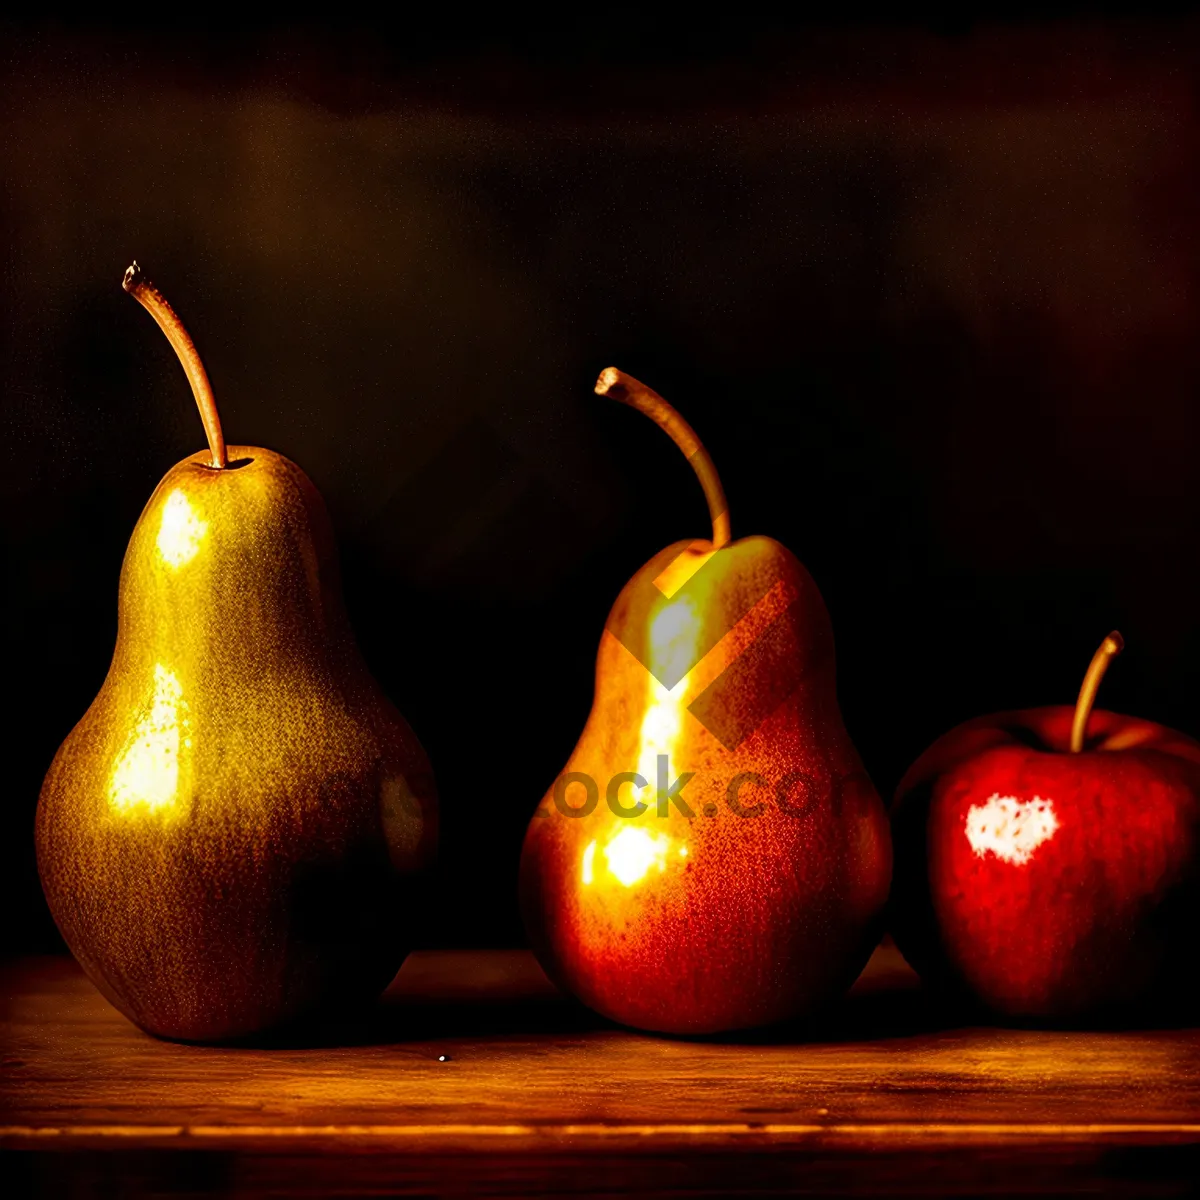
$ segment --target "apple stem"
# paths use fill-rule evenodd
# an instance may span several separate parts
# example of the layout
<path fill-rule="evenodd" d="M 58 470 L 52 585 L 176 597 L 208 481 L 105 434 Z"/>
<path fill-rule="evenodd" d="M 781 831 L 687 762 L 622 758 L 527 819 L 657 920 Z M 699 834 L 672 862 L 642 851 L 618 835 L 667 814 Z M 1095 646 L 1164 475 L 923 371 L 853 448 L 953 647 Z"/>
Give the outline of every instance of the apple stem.
<path fill-rule="evenodd" d="M 227 454 L 221 423 L 210 383 L 196 347 L 182 322 L 170 304 L 134 261 L 126 271 L 122 287 L 149 312 L 166 336 L 184 368 L 199 410 L 211 454 L 211 466 L 219 470 L 227 467 Z"/>
<path fill-rule="evenodd" d="M 715 551 L 730 542 L 731 530 L 727 501 L 717 471 L 708 452 L 692 428 L 676 409 L 653 390 L 631 376 L 613 367 L 608 367 L 600 375 L 595 387 L 595 394 L 609 397 L 635 408 L 659 425 L 672 439 L 687 458 L 701 484 L 708 504 L 713 530 L 712 544 Z"/>
<path fill-rule="evenodd" d="M 1079 753 L 1083 750 L 1088 722 L 1100 684 L 1112 659 L 1124 649 L 1124 640 L 1119 632 L 1113 631 L 1104 640 L 1093 656 L 1084 678 L 1076 704 L 1070 742 L 1070 753 Z"/>

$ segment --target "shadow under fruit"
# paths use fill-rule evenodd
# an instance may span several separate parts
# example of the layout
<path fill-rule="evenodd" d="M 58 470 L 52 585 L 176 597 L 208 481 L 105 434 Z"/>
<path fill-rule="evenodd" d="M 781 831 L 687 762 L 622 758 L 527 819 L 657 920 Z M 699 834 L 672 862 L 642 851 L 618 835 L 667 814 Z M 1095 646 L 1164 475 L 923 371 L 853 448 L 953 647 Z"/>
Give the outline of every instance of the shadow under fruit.
<path fill-rule="evenodd" d="M 48 903 L 68 945 L 102 993 L 143 1030 L 169 1038 L 204 1041 L 250 1036 L 327 1007 L 371 999 L 389 983 L 407 951 L 417 916 L 413 891 L 436 843 L 436 794 L 429 762 L 410 727 L 381 692 L 359 654 L 343 607 L 332 528 L 324 504 L 306 475 L 288 459 L 261 447 L 225 446 L 204 369 L 179 319 L 134 264 L 124 282 L 166 331 L 190 376 L 210 447 L 178 464 L 160 482 L 135 527 L 121 570 L 118 637 L 110 670 L 95 701 L 61 747 L 42 787 L 35 824 L 39 868 Z"/>

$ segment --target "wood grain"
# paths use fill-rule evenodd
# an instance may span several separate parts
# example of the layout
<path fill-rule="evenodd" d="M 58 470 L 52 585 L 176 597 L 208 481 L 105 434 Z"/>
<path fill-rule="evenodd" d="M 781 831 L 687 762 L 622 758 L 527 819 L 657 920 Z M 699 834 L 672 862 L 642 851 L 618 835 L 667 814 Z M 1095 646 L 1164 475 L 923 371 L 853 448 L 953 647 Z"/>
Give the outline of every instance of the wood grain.
<path fill-rule="evenodd" d="M 0 1142 L 35 1187 L 78 1190 L 79 1180 L 119 1179 L 128 1194 L 157 1194 L 180 1169 L 212 1176 L 198 1193 L 317 1194 L 352 1183 L 356 1194 L 472 1188 L 505 1192 L 648 1190 L 778 1191 L 993 1190 L 1053 1191 L 1090 1182 L 1138 1193 L 1151 1182 L 1167 1195 L 1186 1187 L 1200 1168 L 1200 1031 L 1173 1029 L 1070 1032 L 955 1027 L 930 1007 L 894 950 L 880 950 L 848 1001 L 820 1026 L 733 1039 L 676 1040 L 638 1035 L 605 1023 L 559 997 L 525 952 L 444 952 L 413 955 L 371 1019 L 265 1045 L 215 1048 L 158 1042 L 139 1032 L 108 1006 L 69 959 L 24 960 L 0 971 Z"/>

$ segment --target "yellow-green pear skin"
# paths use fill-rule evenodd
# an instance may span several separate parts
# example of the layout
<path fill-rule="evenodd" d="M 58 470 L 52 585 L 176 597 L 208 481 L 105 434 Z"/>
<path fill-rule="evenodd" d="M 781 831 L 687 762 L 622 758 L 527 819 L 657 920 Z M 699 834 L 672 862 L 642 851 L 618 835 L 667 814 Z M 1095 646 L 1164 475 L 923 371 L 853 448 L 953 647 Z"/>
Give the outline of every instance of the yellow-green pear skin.
<path fill-rule="evenodd" d="M 118 635 L 111 667 L 95 701 L 61 747 L 42 787 L 36 821 L 38 864 L 46 897 L 67 944 L 103 994 L 144 1031 L 168 1038 L 201 1041 L 246 1038 L 326 1008 L 373 999 L 397 971 L 421 917 L 419 882 L 436 845 L 436 793 L 429 761 L 408 724 L 381 692 L 359 654 L 343 607 L 331 523 L 317 490 L 295 463 L 266 449 L 234 446 L 225 469 L 214 468 L 206 451 L 180 462 L 163 478 L 136 525 L 121 572 Z"/>

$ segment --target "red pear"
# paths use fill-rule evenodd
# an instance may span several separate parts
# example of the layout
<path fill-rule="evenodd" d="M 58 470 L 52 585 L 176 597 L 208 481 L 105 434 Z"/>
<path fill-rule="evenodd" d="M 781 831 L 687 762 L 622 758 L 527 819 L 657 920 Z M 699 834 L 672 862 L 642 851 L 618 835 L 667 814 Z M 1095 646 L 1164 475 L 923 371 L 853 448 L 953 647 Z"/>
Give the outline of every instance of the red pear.
<path fill-rule="evenodd" d="M 705 1033 L 761 1025 L 806 1015 L 838 995 L 854 979 L 876 942 L 890 875 L 890 847 L 885 811 L 845 730 L 836 697 L 833 635 L 825 605 L 809 573 L 783 545 L 765 536 L 732 541 L 724 494 L 710 458 L 686 421 L 651 389 L 610 367 L 595 390 L 631 405 L 661 424 L 691 461 L 709 499 L 713 539 L 679 541 L 654 556 L 620 592 L 600 640 L 593 707 L 578 744 L 529 825 L 521 865 L 521 897 L 531 940 L 548 974 L 598 1012 L 632 1027 L 678 1033 Z"/>

